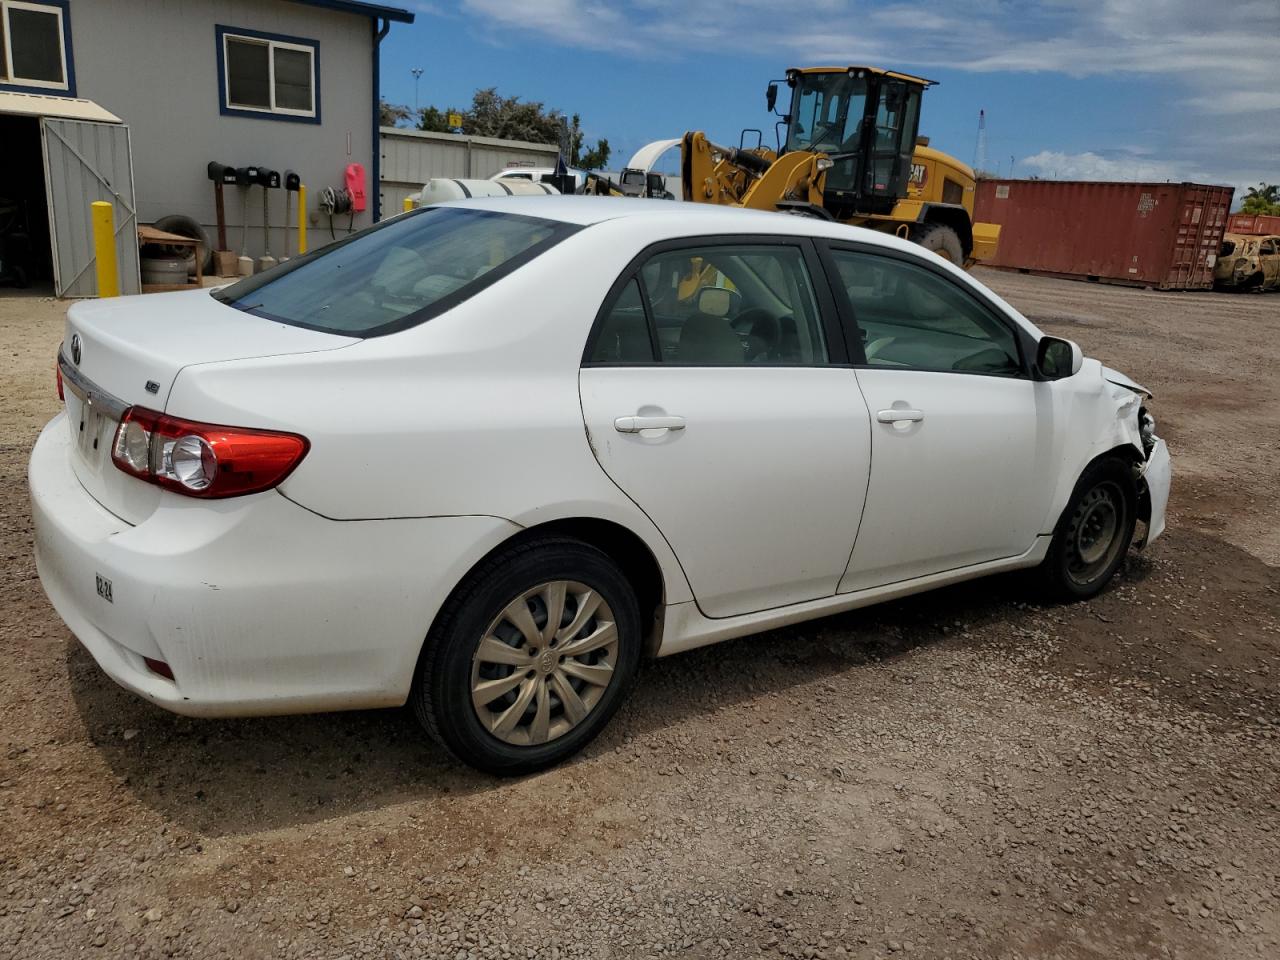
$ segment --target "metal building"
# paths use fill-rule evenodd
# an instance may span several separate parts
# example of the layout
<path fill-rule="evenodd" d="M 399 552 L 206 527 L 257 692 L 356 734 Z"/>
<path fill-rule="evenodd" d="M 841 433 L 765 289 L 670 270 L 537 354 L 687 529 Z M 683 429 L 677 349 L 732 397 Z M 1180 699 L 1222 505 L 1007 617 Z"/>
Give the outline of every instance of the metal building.
<path fill-rule="evenodd" d="M 92 296 L 96 283 L 85 221 L 90 201 L 107 198 L 115 204 L 124 293 L 138 291 L 135 226 L 175 214 L 191 217 L 215 240 L 215 196 L 206 172 L 209 161 L 295 172 L 308 187 L 311 246 L 376 221 L 379 215 L 379 46 L 393 22 L 411 23 L 415 15 L 401 8 L 354 0 L 27 0 L 0 4 L 0 32 L 12 54 L 0 60 L 0 215 L 10 216 L 24 239 L 6 254 L 28 257 L 36 280 L 52 280 L 58 295 Z M 286 227 L 284 189 L 268 190 L 269 244 L 263 232 L 263 187 L 227 187 L 228 248 L 257 257 L 268 247 L 277 257 L 296 247 L 292 222 Z M 342 188 L 350 163 L 364 168 L 363 210 L 330 218 L 319 207 L 324 187 Z"/>
<path fill-rule="evenodd" d="M 387 127 L 381 129 L 381 178 L 382 206 L 385 211 L 398 211 L 405 197 L 419 192 L 426 181 L 436 177 L 486 179 L 508 167 L 555 167 L 560 153 L 557 145 Z"/>

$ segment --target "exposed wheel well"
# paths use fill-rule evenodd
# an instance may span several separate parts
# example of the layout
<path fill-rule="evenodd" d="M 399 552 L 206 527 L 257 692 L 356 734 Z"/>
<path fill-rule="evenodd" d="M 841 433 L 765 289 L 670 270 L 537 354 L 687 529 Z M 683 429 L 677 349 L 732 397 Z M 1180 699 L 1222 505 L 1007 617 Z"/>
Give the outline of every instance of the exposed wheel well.
<path fill-rule="evenodd" d="M 1093 458 L 1081 472 L 1081 476 L 1096 463 L 1106 459 L 1117 459 L 1128 464 L 1134 471 L 1138 495 L 1138 499 L 1135 505 L 1137 517 L 1145 523 L 1150 521 L 1151 511 L 1151 504 L 1145 481 L 1137 474 L 1144 462 L 1142 455 L 1131 444 L 1121 444 Z"/>

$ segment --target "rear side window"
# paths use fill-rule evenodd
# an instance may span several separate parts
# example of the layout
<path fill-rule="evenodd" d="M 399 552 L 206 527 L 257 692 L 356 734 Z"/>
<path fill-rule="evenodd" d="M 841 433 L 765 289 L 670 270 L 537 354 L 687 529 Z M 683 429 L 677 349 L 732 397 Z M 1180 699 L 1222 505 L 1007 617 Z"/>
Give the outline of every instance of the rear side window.
<path fill-rule="evenodd" d="M 217 292 L 216 298 L 233 307 L 280 322 L 343 335 L 365 337 L 381 335 L 414 326 L 459 304 L 578 230 L 577 226 L 536 218 L 469 209 L 436 207 L 401 216 Z"/>
<path fill-rule="evenodd" d="M 604 317 L 590 354 L 589 361 L 597 363 L 625 363 L 629 364 L 654 362 L 655 358 L 638 280 L 634 278 L 628 282 Z"/>
<path fill-rule="evenodd" d="M 829 359 L 818 301 L 801 248 L 782 244 L 715 244 L 660 252 L 651 257 L 605 307 L 586 358 L 589 363 L 635 364 L 656 362 L 702 366 L 737 365 L 824 365 Z"/>

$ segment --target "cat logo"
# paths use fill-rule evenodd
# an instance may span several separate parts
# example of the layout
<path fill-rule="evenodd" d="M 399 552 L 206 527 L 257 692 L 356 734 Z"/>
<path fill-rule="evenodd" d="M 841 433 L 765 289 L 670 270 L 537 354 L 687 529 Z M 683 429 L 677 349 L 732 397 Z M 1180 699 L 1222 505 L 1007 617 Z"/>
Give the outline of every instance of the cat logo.
<path fill-rule="evenodd" d="M 923 189 L 927 181 L 928 173 L 926 165 L 921 163 L 913 163 L 911 169 L 909 177 L 909 185 L 918 189 Z"/>

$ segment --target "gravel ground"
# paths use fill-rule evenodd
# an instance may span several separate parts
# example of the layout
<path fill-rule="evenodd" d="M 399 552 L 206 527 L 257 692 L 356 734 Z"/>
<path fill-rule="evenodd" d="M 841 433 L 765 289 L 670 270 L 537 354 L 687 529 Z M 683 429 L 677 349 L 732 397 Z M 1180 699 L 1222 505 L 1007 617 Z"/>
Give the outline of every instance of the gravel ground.
<path fill-rule="evenodd" d="M 236 957 L 856 957 L 1273 958 L 1280 955 L 1280 504 L 1280 297 L 1168 294 L 986 272 L 980 276 L 1049 331 L 1070 337 L 1156 391 L 1154 411 L 1176 457 L 1170 532 L 1095 601 L 1063 608 L 1027 605 L 1017 578 L 991 579 L 654 662 L 612 727 L 577 761 L 524 781 L 495 781 L 451 764 L 400 711 L 220 722 L 176 718 L 124 693 L 104 678 L 47 605 L 34 574 L 24 468 L 37 428 L 55 412 L 52 366 L 64 305 L 37 299 L 1 299 L 0 513 L 0 957 Z"/>

